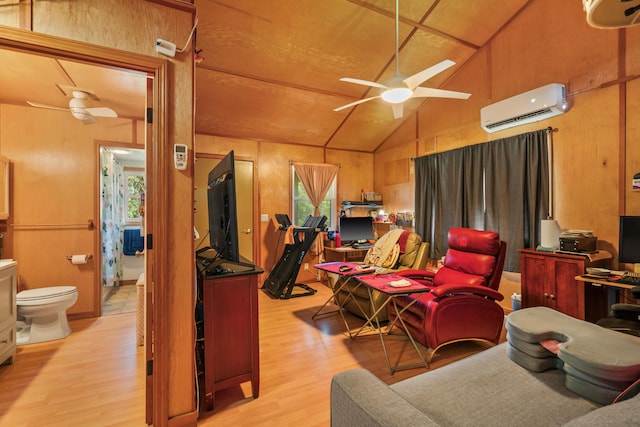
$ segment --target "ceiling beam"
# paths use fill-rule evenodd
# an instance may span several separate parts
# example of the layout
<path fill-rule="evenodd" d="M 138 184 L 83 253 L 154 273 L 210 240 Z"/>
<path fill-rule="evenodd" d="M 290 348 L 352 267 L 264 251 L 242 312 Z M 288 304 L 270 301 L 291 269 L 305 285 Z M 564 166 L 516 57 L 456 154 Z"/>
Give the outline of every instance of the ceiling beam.
<path fill-rule="evenodd" d="M 477 51 L 481 47 L 474 44 L 446 33 L 440 31 L 430 27 L 403 17 L 399 16 L 398 21 L 426 32 L 430 33 L 466 46 Z M 395 13 L 391 12 L 385 10 L 367 3 L 361 0 L 347 0 L 350 2 L 359 6 L 370 10 L 374 12 L 393 19 L 395 20 Z M 422 20 L 426 19 L 427 15 Z"/>

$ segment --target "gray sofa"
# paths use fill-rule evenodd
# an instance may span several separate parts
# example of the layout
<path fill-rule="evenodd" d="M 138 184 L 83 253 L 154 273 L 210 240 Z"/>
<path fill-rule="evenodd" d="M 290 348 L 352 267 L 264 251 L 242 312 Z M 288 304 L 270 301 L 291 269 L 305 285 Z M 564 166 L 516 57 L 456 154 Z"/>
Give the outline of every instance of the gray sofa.
<path fill-rule="evenodd" d="M 565 373 L 557 368 L 541 372 L 533 372 L 512 361 L 507 354 L 507 342 L 487 350 L 433 371 L 427 372 L 388 386 L 368 371 L 363 369 L 350 370 L 335 375 L 331 384 L 331 423 L 332 427 L 383 426 L 493 426 L 640 426 L 640 395 L 611 405 L 600 405 L 569 390 L 565 385 Z"/>

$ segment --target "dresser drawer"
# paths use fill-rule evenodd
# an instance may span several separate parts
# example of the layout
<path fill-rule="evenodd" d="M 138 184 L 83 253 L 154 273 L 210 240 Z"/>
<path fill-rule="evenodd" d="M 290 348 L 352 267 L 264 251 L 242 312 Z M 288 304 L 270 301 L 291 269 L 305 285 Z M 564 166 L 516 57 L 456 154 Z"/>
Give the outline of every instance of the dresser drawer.
<path fill-rule="evenodd" d="M 10 326 L 0 331 L 0 364 L 2 364 L 9 360 L 9 363 L 13 363 L 13 360 L 15 356 L 16 348 L 16 327 L 15 323 Z"/>

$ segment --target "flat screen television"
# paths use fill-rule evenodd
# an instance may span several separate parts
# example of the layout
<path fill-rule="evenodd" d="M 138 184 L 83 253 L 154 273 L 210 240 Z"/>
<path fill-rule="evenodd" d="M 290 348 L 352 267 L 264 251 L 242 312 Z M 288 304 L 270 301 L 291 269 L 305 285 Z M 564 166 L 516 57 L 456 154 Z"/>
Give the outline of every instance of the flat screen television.
<path fill-rule="evenodd" d="M 341 217 L 339 223 L 340 240 L 346 244 L 365 241 L 374 239 L 374 229 L 373 218 L 369 216 L 364 217 Z"/>
<path fill-rule="evenodd" d="M 216 252 L 216 258 L 234 262 L 240 262 L 238 236 L 238 227 L 237 222 L 235 176 L 234 163 L 234 152 L 230 151 L 209 173 L 207 190 L 208 204 L 208 216 L 210 240 L 210 245 Z"/>
<path fill-rule="evenodd" d="M 640 216 L 620 216 L 619 239 L 619 250 L 618 261 L 621 263 L 640 263 Z"/>

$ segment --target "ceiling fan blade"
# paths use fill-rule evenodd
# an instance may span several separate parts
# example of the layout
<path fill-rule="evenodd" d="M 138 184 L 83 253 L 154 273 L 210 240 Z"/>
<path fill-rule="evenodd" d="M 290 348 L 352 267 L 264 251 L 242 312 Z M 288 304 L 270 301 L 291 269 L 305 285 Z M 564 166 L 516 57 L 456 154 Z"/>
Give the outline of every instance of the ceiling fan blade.
<path fill-rule="evenodd" d="M 111 108 L 105 107 L 92 107 L 88 108 L 84 109 L 93 116 L 100 117 L 118 117 L 117 113 L 113 110 Z"/>
<path fill-rule="evenodd" d="M 87 114 L 85 118 L 84 116 L 81 120 L 84 125 L 89 125 L 98 123 L 98 121 L 96 118 L 89 114 Z"/>
<path fill-rule="evenodd" d="M 69 111 L 69 109 L 67 108 L 58 107 L 49 105 L 30 101 L 26 101 L 27 103 L 28 104 L 34 107 L 55 110 L 65 111 Z"/>
<path fill-rule="evenodd" d="M 392 107 L 395 120 L 403 117 L 403 105 L 402 103 L 398 103 L 396 104 L 392 104 Z"/>
<path fill-rule="evenodd" d="M 432 77 L 455 65 L 455 62 L 447 59 L 437 64 L 404 79 L 404 83 L 411 89 L 415 89 L 421 84 Z"/>
<path fill-rule="evenodd" d="M 341 81 L 353 83 L 368 86 L 386 89 L 387 87 L 379 83 L 359 79 L 344 77 L 346 78 L 340 78 L 339 80 Z"/>
<path fill-rule="evenodd" d="M 446 98 L 463 99 L 467 99 L 472 95 L 468 93 L 438 89 L 421 87 L 417 87 L 414 91 L 412 96 L 413 98 L 422 97 L 433 97 Z"/>
<path fill-rule="evenodd" d="M 334 109 L 334 111 L 340 111 L 347 108 L 366 102 L 377 98 L 380 98 L 380 96 L 373 96 L 375 97 L 371 97 L 359 100 L 342 106 Z"/>

